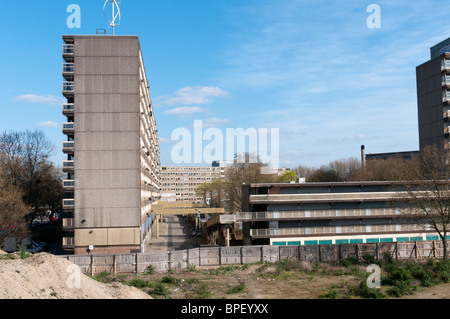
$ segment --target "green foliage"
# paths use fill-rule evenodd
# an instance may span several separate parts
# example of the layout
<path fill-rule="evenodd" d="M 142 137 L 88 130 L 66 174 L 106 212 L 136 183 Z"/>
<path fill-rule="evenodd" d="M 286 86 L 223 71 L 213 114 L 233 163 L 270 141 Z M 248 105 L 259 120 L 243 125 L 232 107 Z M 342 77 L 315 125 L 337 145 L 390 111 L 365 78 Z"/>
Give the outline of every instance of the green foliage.
<path fill-rule="evenodd" d="M 361 298 L 376 299 L 392 297 L 399 297 L 414 294 L 419 286 L 429 287 L 450 281 L 450 262 L 446 260 L 438 260 L 430 259 L 425 262 L 413 260 L 400 261 L 385 257 L 382 261 L 374 259 L 368 255 L 359 260 L 352 258 L 342 260 L 338 263 L 348 269 L 354 269 L 363 267 L 368 264 L 378 264 L 382 271 L 382 283 L 381 288 L 370 288 L 367 284 L 368 273 L 361 271 L 351 273 L 361 278 L 359 284 L 340 287 L 333 285 L 328 292 L 321 296 L 322 298 L 333 299 L 358 297 Z"/>
<path fill-rule="evenodd" d="M 295 171 L 291 170 L 289 170 L 280 175 L 276 178 L 276 182 L 281 183 L 287 183 L 294 182 L 296 181 L 298 177 Z"/>
<path fill-rule="evenodd" d="M 104 271 L 102 272 L 101 272 L 93 276 L 93 280 L 94 278 L 95 280 L 100 282 L 105 283 L 109 282 L 108 278 L 109 274 L 108 272 Z"/>
<path fill-rule="evenodd" d="M 245 282 L 244 280 L 239 280 L 239 284 L 236 286 L 230 289 L 225 293 L 229 294 L 233 294 L 245 291 L 246 287 Z"/>
<path fill-rule="evenodd" d="M 127 282 L 128 285 L 133 287 L 140 288 L 148 288 L 152 287 L 152 283 L 151 285 L 150 281 L 135 277 L 136 278 L 134 278 Z"/>
<path fill-rule="evenodd" d="M 192 297 L 194 298 L 192 299 L 210 299 L 211 297 L 211 292 L 210 288 L 207 283 L 201 282 L 203 283 L 200 283 L 195 287 L 194 291 L 196 295 Z"/>
<path fill-rule="evenodd" d="M 21 247 L 19 249 L 19 253 L 20 259 L 25 259 L 31 256 L 31 253 L 27 252 L 25 248 Z"/>
<path fill-rule="evenodd" d="M 162 282 L 157 282 L 151 285 L 151 293 L 150 293 L 153 297 L 158 296 L 168 297 L 169 292 Z"/>
<path fill-rule="evenodd" d="M 161 280 L 162 284 L 163 283 L 174 285 L 178 285 L 180 282 L 180 280 L 170 275 L 166 276 L 164 276 Z"/>
<path fill-rule="evenodd" d="M 150 265 L 146 268 L 145 273 L 145 274 L 152 275 L 155 273 L 155 269 L 153 265 Z"/>

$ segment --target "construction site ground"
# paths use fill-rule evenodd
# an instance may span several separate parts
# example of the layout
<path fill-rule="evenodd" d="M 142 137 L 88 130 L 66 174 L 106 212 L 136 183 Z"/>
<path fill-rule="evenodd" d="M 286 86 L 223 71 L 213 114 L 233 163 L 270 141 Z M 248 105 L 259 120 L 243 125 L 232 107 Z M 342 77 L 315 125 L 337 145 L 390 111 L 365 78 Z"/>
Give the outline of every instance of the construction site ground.
<path fill-rule="evenodd" d="M 16 254 L 15 258 L 0 251 L 0 299 L 152 299 L 316 299 L 327 298 L 333 290 L 338 290 L 357 285 L 362 281 L 361 273 L 367 270 L 365 265 L 354 265 L 348 268 L 338 264 L 316 263 L 299 263 L 295 264 L 263 263 L 209 267 L 199 266 L 175 271 L 140 274 L 99 274 L 92 278 L 86 275 L 81 275 L 79 282 L 71 280 L 75 268 L 68 260 L 48 253 L 41 253 L 22 258 Z M 190 231 L 191 226 L 168 218 L 160 227 L 160 237 L 153 238 L 148 251 L 160 251 L 195 247 L 201 244 L 195 237 L 185 234 Z M 401 298 L 408 299 L 450 299 L 450 284 L 441 284 L 429 288 L 419 287 L 415 293 Z"/>

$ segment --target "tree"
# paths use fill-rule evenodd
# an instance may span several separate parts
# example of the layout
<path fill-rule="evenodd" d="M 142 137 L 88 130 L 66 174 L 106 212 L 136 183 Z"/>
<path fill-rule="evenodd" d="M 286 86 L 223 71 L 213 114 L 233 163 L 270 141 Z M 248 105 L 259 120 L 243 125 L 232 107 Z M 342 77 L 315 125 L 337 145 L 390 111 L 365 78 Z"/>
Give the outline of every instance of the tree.
<path fill-rule="evenodd" d="M 206 205 L 207 199 L 207 194 L 211 192 L 211 188 L 209 183 L 207 182 L 204 183 L 196 187 L 195 192 L 196 192 L 196 196 L 203 197 L 204 202 Z"/>
<path fill-rule="evenodd" d="M 26 225 L 26 221 L 25 217 L 28 215 L 29 209 L 24 203 L 22 199 L 23 194 L 19 187 L 8 183 L 0 177 L 0 247 L 2 248 L 5 238 L 11 237 L 16 239 L 16 241 L 20 241 L 29 235 L 29 231 Z M 0 176 L 2 175 L 2 170 L 0 166 Z"/>
<path fill-rule="evenodd" d="M 288 183 L 297 181 L 297 179 L 298 177 L 296 172 L 292 170 L 288 170 L 280 175 L 276 178 L 276 182 L 281 183 Z"/>
<path fill-rule="evenodd" d="M 355 181 L 394 181 L 414 179 L 413 173 L 413 167 L 416 163 L 413 158 L 412 160 L 403 159 L 402 157 L 391 157 L 384 159 L 373 159 L 367 160 L 364 167 L 360 171 L 353 175 L 352 180 Z"/>
<path fill-rule="evenodd" d="M 54 147 L 41 130 L 22 132 L 5 132 L 0 135 L 0 151 L 2 155 L 0 158 L 0 165 L 2 168 L 2 174 L 1 178 L 7 183 L 19 188 L 23 194 L 23 200 L 26 205 L 30 207 L 30 215 L 29 221 L 31 222 L 35 216 L 49 209 L 58 209 L 62 198 L 62 177 L 61 173 L 48 159 L 54 150 Z"/>
<path fill-rule="evenodd" d="M 342 182 L 352 180 L 361 172 L 361 163 L 358 159 L 354 158 L 349 158 L 347 159 L 342 159 L 333 161 L 325 165 L 320 166 L 319 168 L 308 167 L 304 166 L 299 166 L 295 169 L 298 175 L 305 178 L 307 182 Z"/>
<path fill-rule="evenodd" d="M 228 209 L 233 212 L 237 212 L 242 211 L 242 184 L 259 183 L 270 183 L 274 182 L 277 175 L 275 174 L 265 174 L 263 169 L 268 167 L 268 165 L 261 162 L 258 158 L 247 153 L 240 155 L 236 154 L 233 164 L 226 169 L 225 176 L 225 190 L 227 195 L 228 205 Z"/>
<path fill-rule="evenodd" d="M 400 182 L 401 187 L 405 192 L 399 197 L 400 202 L 404 203 L 407 208 L 402 211 L 403 215 L 409 219 L 412 223 L 424 226 L 437 232 L 442 242 L 444 251 L 443 255 L 443 259 L 448 259 L 448 249 L 447 234 L 449 233 L 450 217 L 450 172 L 448 164 L 448 154 L 443 150 L 435 146 L 430 146 L 422 149 L 419 155 L 412 159 L 409 168 L 407 179 Z"/>

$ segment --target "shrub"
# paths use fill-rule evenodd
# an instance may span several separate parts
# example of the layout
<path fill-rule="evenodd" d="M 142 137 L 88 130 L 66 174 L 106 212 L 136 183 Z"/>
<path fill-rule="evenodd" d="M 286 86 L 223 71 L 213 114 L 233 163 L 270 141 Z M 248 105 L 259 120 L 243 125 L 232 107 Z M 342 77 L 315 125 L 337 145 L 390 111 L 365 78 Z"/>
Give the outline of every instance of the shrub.
<path fill-rule="evenodd" d="M 180 280 L 170 275 L 166 276 L 164 276 L 161 280 L 162 283 L 170 284 L 174 285 L 178 285 L 180 281 Z"/>
<path fill-rule="evenodd" d="M 145 273 L 145 274 L 152 275 L 155 273 L 155 269 L 153 265 L 150 265 L 146 268 Z"/>
<path fill-rule="evenodd" d="M 225 293 L 230 294 L 232 294 L 241 292 L 245 291 L 246 286 L 245 285 L 245 281 L 243 280 L 239 280 L 239 284 L 236 286 L 230 289 Z"/>
<path fill-rule="evenodd" d="M 132 286 L 138 288 L 147 288 L 151 286 L 150 282 L 146 280 L 144 280 L 140 278 L 133 278 L 132 280 L 128 281 L 127 285 Z"/>
<path fill-rule="evenodd" d="M 158 282 L 152 285 L 151 295 L 154 296 L 160 296 L 167 297 L 169 292 L 162 282 Z"/>

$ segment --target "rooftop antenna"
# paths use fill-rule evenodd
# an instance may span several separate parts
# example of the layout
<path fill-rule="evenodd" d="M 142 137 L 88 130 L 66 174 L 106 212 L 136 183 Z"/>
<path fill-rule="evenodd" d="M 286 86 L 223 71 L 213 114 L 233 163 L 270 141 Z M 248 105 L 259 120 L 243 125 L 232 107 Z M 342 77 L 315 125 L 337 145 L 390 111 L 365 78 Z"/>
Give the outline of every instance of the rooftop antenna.
<path fill-rule="evenodd" d="M 112 0 L 106 0 L 103 7 L 104 12 L 106 17 L 110 24 L 110 27 L 112 27 L 112 34 L 114 35 L 115 26 L 121 25 L 120 24 L 120 1 Z M 112 16 L 111 20 L 106 13 L 105 9 L 108 3 L 112 5 Z M 118 23 L 116 23 L 116 21 L 118 18 Z"/>

